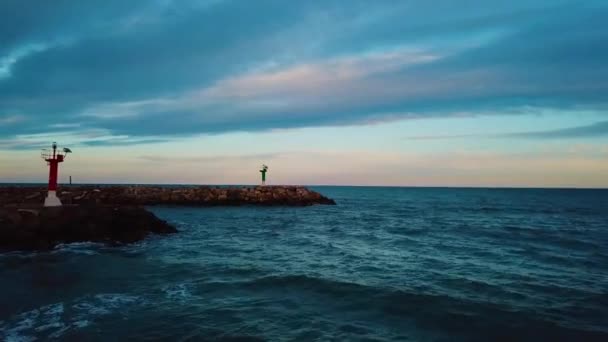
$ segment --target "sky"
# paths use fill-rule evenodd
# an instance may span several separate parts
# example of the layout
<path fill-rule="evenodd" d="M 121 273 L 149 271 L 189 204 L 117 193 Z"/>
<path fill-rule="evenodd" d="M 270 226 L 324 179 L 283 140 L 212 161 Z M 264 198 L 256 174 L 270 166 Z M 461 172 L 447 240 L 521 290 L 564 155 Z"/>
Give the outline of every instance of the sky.
<path fill-rule="evenodd" d="M 54 141 L 74 151 L 60 167 L 60 183 L 70 176 L 78 183 L 257 184 L 260 180 L 259 166 L 267 163 L 269 184 L 516 187 L 608 187 L 608 1 L 518 0 L 405 0 L 401 1 L 319 0 L 297 1 L 261 0 L 176 0 L 36 1 L 6 0 L 0 1 L 0 182 L 46 182 L 48 170 L 38 153 Z"/>

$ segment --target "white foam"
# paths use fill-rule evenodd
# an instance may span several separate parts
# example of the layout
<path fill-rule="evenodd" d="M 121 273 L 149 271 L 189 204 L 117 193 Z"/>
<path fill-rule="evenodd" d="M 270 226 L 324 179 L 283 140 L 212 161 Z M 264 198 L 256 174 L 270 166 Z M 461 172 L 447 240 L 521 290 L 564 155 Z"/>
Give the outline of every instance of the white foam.
<path fill-rule="evenodd" d="M 58 330 L 48 335 L 48 337 L 53 338 L 58 338 L 60 337 L 73 326 L 69 325 L 67 326 L 63 326 Z"/>
<path fill-rule="evenodd" d="M 63 314 L 64 310 L 64 304 L 62 303 L 57 303 L 45 306 L 44 306 L 39 309 L 45 316 L 52 316 L 53 318 L 57 318 L 57 316 Z"/>
<path fill-rule="evenodd" d="M 101 247 L 103 247 L 103 244 L 94 242 L 76 242 L 72 243 L 61 244 L 57 245 L 53 251 L 53 253 L 64 253 L 66 252 L 78 254 L 93 255 L 98 254 L 97 250 Z"/>
<path fill-rule="evenodd" d="M 144 301 L 141 297 L 123 294 L 112 293 L 110 294 L 98 294 L 72 306 L 77 312 L 76 318 L 82 323 L 86 320 L 88 326 L 88 320 L 86 319 L 96 316 L 108 315 L 119 309 L 136 304 L 143 304 Z"/>
<path fill-rule="evenodd" d="M 88 296 L 79 302 L 72 304 L 69 317 L 64 314 L 65 310 L 64 303 L 56 303 L 40 307 L 36 309 L 21 313 L 8 320 L 0 322 L 0 339 L 10 342 L 28 342 L 37 340 L 39 337 L 44 339 L 49 338 L 55 339 L 61 337 L 69 330 L 85 328 L 93 323 L 95 318 L 102 316 L 109 315 L 123 307 L 145 302 L 139 297 L 130 295 L 114 293 L 108 294 L 99 294 L 92 296 Z"/>
<path fill-rule="evenodd" d="M 25 336 L 15 335 L 11 332 L 10 332 L 4 337 L 6 342 L 29 342 L 36 341 L 37 338 L 32 336 Z"/>
<path fill-rule="evenodd" d="M 120 294 L 112 293 L 114 294 L 100 294 L 93 296 L 98 300 L 104 305 L 110 308 L 117 308 L 126 304 L 132 304 L 140 300 L 140 297 L 130 295 Z"/>
<path fill-rule="evenodd" d="M 27 331 L 32 329 L 36 324 L 40 315 L 39 309 L 35 309 L 30 311 L 24 312 L 16 316 L 16 321 L 14 325 L 10 326 L 9 322 L 0 326 L 0 331 L 4 332 L 4 337 L 5 341 L 10 342 L 24 342 L 35 341 L 37 337 L 26 334 Z"/>
<path fill-rule="evenodd" d="M 186 283 L 179 283 L 181 284 L 176 284 L 163 287 L 163 291 L 168 299 L 172 300 L 185 301 L 195 296 L 193 296 L 190 290 L 190 285 Z"/>
<path fill-rule="evenodd" d="M 86 320 L 79 320 L 81 321 L 76 321 L 72 323 L 72 325 L 78 328 L 83 328 L 88 326 L 92 323 L 90 321 Z"/>
<path fill-rule="evenodd" d="M 51 323 L 43 325 L 37 326 L 35 329 L 35 331 L 39 332 L 51 329 L 55 329 L 64 327 L 64 324 L 59 322 L 53 322 L 55 323 Z"/>
<path fill-rule="evenodd" d="M 13 251 L 9 252 L 4 252 L 0 253 L 0 258 L 16 258 L 14 257 L 25 259 L 31 258 L 36 256 L 41 252 L 32 252 L 16 251 Z"/>
<path fill-rule="evenodd" d="M 61 321 L 64 310 L 64 303 L 57 303 L 45 306 L 44 306 L 36 310 L 39 312 L 34 330 L 38 332 L 45 331 L 51 329 L 60 329 L 64 327 L 64 325 Z"/>
<path fill-rule="evenodd" d="M 82 302 L 84 303 L 79 303 L 72 306 L 72 308 L 81 313 L 83 313 L 88 316 L 92 316 L 105 315 L 112 313 L 108 309 L 98 306 L 88 302 Z"/>

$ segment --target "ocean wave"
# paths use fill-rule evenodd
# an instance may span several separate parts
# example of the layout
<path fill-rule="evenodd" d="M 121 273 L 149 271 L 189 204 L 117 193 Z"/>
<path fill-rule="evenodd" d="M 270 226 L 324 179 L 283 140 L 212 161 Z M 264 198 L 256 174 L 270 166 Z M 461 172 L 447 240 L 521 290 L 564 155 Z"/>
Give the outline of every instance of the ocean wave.
<path fill-rule="evenodd" d="M 52 333 L 62 329 L 66 326 L 62 321 L 62 315 L 64 311 L 64 303 L 55 303 L 21 313 L 3 323 L 0 327 L 0 331 L 3 335 L 4 340 L 8 342 L 15 342 L 32 341 L 36 340 L 41 333 L 49 332 Z"/>
<path fill-rule="evenodd" d="M 490 297 L 487 301 L 473 300 L 466 296 L 448 296 L 444 293 L 440 294 L 413 292 L 387 287 L 362 284 L 319 278 L 306 275 L 274 275 L 255 279 L 241 284 L 246 288 L 273 292 L 277 289 L 307 291 L 322 297 L 317 300 L 329 304 L 338 305 L 340 310 L 359 311 L 373 310 L 383 317 L 393 317 L 401 319 L 412 319 L 419 325 L 428 329 L 446 331 L 452 334 L 465 336 L 478 336 L 482 340 L 496 340 L 508 337 L 514 340 L 528 340 L 543 337 L 554 337 L 557 341 L 569 337 L 573 339 L 600 340 L 608 338 L 608 328 L 602 326 L 600 321 L 583 329 L 575 328 L 581 322 L 574 322 L 566 315 L 550 316 L 522 307 L 516 308 L 510 305 L 502 305 Z M 478 284 L 469 291 L 478 291 L 480 286 L 484 288 L 490 286 L 494 297 L 502 295 L 495 286 L 481 282 L 461 283 L 462 287 Z"/>
<path fill-rule="evenodd" d="M 167 299 L 174 301 L 182 302 L 183 303 L 191 300 L 195 297 L 192 293 L 192 284 L 188 283 L 179 283 L 175 284 L 165 285 L 162 289 Z"/>
<path fill-rule="evenodd" d="M 99 254 L 99 249 L 105 246 L 101 243 L 89 242 L 75 242 L 73 243 L 65 243 L 59 244 L 55 247 L 51 253 L 68 253 L 79 254 L 92 255 Z"/>
<path fill-rule="evenodd" d="M 104 293 L 82 298 L 72 303 L 61 302 L 43 306 L 35 309 L 17 314 L 5 321 L 0 323 L 0 335 L 6 342 L 17 342 L 32 341 L 40 339 L 54 339 L 62 337 L 68 332 L 88 327 L 100 316 L 110 315 L 119 311 L 123 313 L 125 308 L 136 304 L 145 303 L 141 297 L 117 293 Z"/>
<path fill-rule="evenodd" d="M 608 234 L 605 207 L 607 192 L 585 195 L 573 190 L 557 197 L 537 191 L 520 190 L 394 189 L 346 189 L 341 197 L 340 206 L 298 209 L 216 208 L 153 208 L 161 218 L 184 225 L 182 233 L 166 238 L 152 237 L 136 244 L 107 247 L 84 244 L 63 245 L 53 252 L 0 254 L 0 341 L 10 336 L 11 340 L 97 338 L 100 328 L 112 335 L 127 334 L 140 339 L 205 338 L 213 340 L 231 336 L 260 336 L 269 340 L 519 340 L 608 340 L 608 281 L 605 276 L 608 263 Z"/>

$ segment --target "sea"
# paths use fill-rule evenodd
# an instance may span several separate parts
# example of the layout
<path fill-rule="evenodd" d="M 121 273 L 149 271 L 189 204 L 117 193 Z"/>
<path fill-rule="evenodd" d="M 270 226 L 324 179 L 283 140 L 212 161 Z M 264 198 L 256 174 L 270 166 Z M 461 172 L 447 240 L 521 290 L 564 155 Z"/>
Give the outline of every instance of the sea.
<path fill-rule="evenodd" d="M 337 202 L 336 206 L 286 207 L 150 207 L 156 215 L 178 227 L 179 233 L 169 236 L 153 236 L 137 244 L 112 247 L 88 243 L 62 245 L 50 252 L 13 252 L 0 254 L 0 339 L 7 341 L 331 341 L 608 341 L 608 190 L 357 187 L 312 187 Z"/>

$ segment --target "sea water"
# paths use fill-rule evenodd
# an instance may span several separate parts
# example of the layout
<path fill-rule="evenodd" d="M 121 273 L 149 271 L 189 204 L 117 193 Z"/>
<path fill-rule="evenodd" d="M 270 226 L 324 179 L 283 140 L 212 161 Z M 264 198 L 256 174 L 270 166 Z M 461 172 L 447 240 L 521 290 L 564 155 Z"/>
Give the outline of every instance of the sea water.
<path fill-rule="evenodd" d="M 336 200 L 337 206 L 287 207 L 154 207 L 150 210 L 179 228 L 178 235 L 154 236 L 133 245 L 111 247 L 88 243 L 63 245 L 50 252 L 31 253 L 15 252 L 0 254 L 0 338 L 8 341 L 59 340 L 90 341 L 127 340 L 311 341 L 316 340 L 358 341 L 537 340 L 608 341 L 608 190 L 476 189 L 341 187 L 319 187 L 314 189 Z"/>

